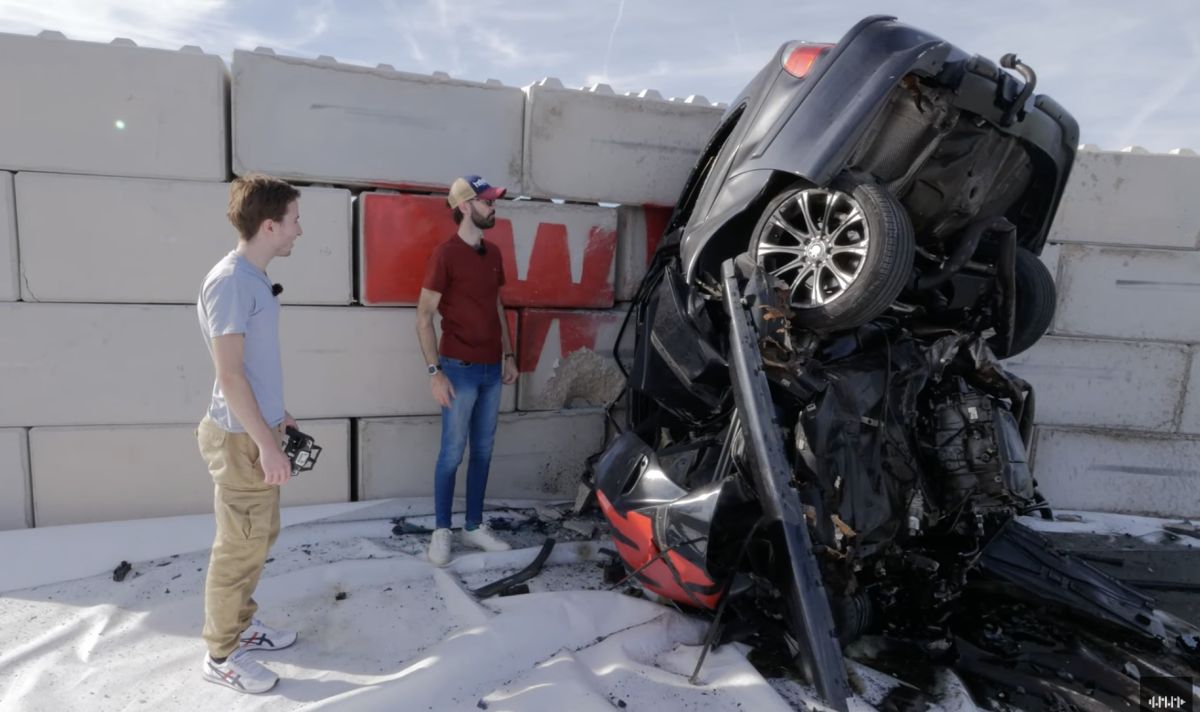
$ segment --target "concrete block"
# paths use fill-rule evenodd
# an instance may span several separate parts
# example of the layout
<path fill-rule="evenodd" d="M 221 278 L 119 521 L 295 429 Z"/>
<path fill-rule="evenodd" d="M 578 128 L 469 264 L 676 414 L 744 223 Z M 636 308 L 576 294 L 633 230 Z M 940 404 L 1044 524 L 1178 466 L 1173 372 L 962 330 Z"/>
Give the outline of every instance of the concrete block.
<path fill-rule="evenodd" d="M 1133 430 L 1173 431 L 1182 396 L 1182 389 L 1189 361 L 1189 348 L 1179 345 L 1052 337 L 1045 337 L 1030 349 L 1005 362 L 1007 368 L 1033 385 L 1036 393 L 1036 419 L 1039 424 L 1111 427 Z"/>
<path fill-rule="evenodd" d="M 156 303 L 195 303 L 206 272 L 223 256 L 236 247 L 237 235 L 226 216 L 229 197 L 229 184 L 27 173 L 15 177 L 23 274 L 22 297 L 29 301 L 67 301 Z M 301 189 L 300 210 L 303 232 L 290 257 L 274 259 L 268 269 L 271 278 L 285 287 L 280 300 L 286 304 L 347 304 L 353 300 L 352 277 L 351 198 L 348 190 L 308 187 Z M 130 269 L 137 265 L 153 265 L 153 269 Z"/>
<path fill-rule="evenodd" d="M 5 333 L 5 356 L 0 365 L 0 426 L 162 423 L 196 422 L 203 416 L 212 386 L 212 363 L 203 345 L 194 308 L 186 306 L 135 306 L 60 304 L 0 303 L 0 333 Z"/>
<path fill-rule="evenodd" d="M 1041 491 L 1054 508 L 1093 510 L 1194 518 L 1200 515 L 1200 441 L 1195 439 L 1112 431 L 1090 431 L 1047 428 L 1039 428 L 1036 440 L 1035 473 Z"/>
<path fill-rule="evenodd" d="M 0 486 L 6 494 L 0 501 L 0 530 L 8 530 L 26 528 L 33 525 L 28 446 L 28 431 L 20 428 L 0 428 Z"/>
<path fill-rule="evenodd" d="M 458 175 L 482 174 L 494 185 L 506 186 L 515 194 L 521 193 L 521 158 L 524 94 L 517 88 L 235 50 L 232 65 L 233 172 L 260 171 L 289 178 L 357 185 L 402 185 L 418 187 L 447 187 Z"/>
<path fill-rule="evenodd" d="M 648 205 L 644 206 L 623 206 L 619 208 L 616 298 L 619 302 L 632 300 L 646 272 L 650 261 L 662 237 L 672 212 L 672 208 Z"/>
<path fill-rule="evenodd" d="M 401 415 L 431 415 L 440 413 L 440 408 L 431 396 L 428 376 L 415 332 L 416 309 L 325 308 L 308 307 L 285 309 L 281 318 L 281 338 L 284 357 L 288 409 L 297 417 L 383 417 Z M 515 386 L 505 386 L 501 404 L 502 412 L 514 410 L 516 401 Z"/>
<path fill-rule="evenodd" d="M 527 309 L 522 311 L 520 322 L 521 333 L 518 357 L 518 409 L 528 411 L 604 405 L 617 395 L 625 380 L 612 356 L 612 350 L 625 315 L 625 310 L 589 311 Z"/>
<path fill-rule="evenodd" d="M 604 416 L 597 408 L 558 412 L 505 414 L 501 416 L 496 437 L 487 493 L 489 498 L 552 498 L 573 496 L 588 457 L 601 449 L 604 435 Z M 359 419 L 358 425 L 359 496 L 362 500 L 404 496 L 432 496 L 433 476 L 440 443 L 440 417 L 412 417 L 384 419 Z M 465 491 L 465 471 L 469 456 L 465 456 L 456 481 L 456 495 L 462 497 Z"/>
<path fill-rule="evenodd" d="M 134 519 L 212 512 L 213 482 L 198 451 L 194 424 L 126 427 L 33 428 L 29 434 L 37 526 L 45 526 Z M 350 501 L 350 422 L 346 420 L 299 421 L 300 429 L 314 437 L 323 450 L 314 469 L 291 480 L 281 488 L 281 506 L 293 506 Z"/>
<path fill-rule="evenodd" d="M 484 238 L 501 250 L 506 282 L 500 295 L 506 306 L 544 306 L 594 308 L 612 307 L 613 302 L 618 220 L 615 208 L 504 200 L 497 204 L 497 222 Z M 371 305 L 393 304 L 416 305 L 428 261 L 434 248 L 457 232 L 444 197 L 394 194 L 365 193 L 360 196 L 360 279 L 363 303 Z"/>
<path fill-rule="evenodd" d="M 548 82 L 527 86 L 524 153 L 525 189 L 532 196 L 634 204 L 674 205 L 688 176 L 720 120 L 723 110 L 714 107 L 559 88 Z"/>
<path fill-rule="evenodd" d="M 1046 243 L 1040 256 L 1041 260 L 1046 266 L 1050 273 L 1057 288 L 1061 289 L 1062 284 L 1059 274 L 1061 267 L 1061 259 L 1062 245 L 1055 243 Z M 1057 321 L 1057 306 L 1056 309 L 1056 314 L 1047 331 L 1047 334 L 1056 334 L 1055 325 Z"/>
<path fill-rule="evenodd" d="M 15 202 L 13 186 L 13 174 L 0 171 L 0 301 L 14 301 L 20 299 L 18 250 L 17 242 Z"/>
<path fill-rule="evenodd" d="M 1075 242 L 1142 247 L 1196 248 L 1200 237 L 1200 205 L 1185 187 L 1200 184 L 1200 159 L 1193 156 L 1153 154 L 1141 152 L 1079 151 L 1048 239 L 1057 242 Z"/>
<path fill-rule="evenodd" d="M 1180 431 L 1185 433 L 1200 434 L 1200 346 L 1193 346 L 1190 351 L 1189 374 L 1187 378 L 1186 389 L 1180 424 Z"/>
<path fill-rule="evenodd" d="M 1200 252 L 1106 248 L 1075 245 L 1063 245 L 1058 307 L 1055 329 L 1058 334 L 1109 336 L 1118 338 L 1194 342 L 1200 339 Z"/>
<path fill-rule="evenodd" d="M 217 181 L 225 180 L 228 174 L 228 74 L 223 60 L 219 56 L 0 33 L 0 96 L 8 97 L 20 109 L 0 112 L 0 169 Z"/>
<path fill-rule="evenodd" d="M 198 421 L 207 409 L 213 385 L 213 368 L 192 306 L 0 303 L 0 332 L 6 335 L 5 358 L 0 360 L 0 426 L 167 424 Z M 428 379 L 415 334 L 415 310 L 336 307 L 284 307 L 281 319 L 281 338 L 287 407 L 298 419 L 431 414 L 441 412 L 429 393 Z M 509 387 L 502 407 L 512 409 L 516 401 Z"/>
<path fill-rule="evenodd" d="M 1058 274 L 1061 261 L 1061 254 L 1062 248 L 1061 244 L 1053 243 L 1046 243 L 1040 256 L 1041 260 L 1046 266 L 1057 285 L 1059 281 Z"/>

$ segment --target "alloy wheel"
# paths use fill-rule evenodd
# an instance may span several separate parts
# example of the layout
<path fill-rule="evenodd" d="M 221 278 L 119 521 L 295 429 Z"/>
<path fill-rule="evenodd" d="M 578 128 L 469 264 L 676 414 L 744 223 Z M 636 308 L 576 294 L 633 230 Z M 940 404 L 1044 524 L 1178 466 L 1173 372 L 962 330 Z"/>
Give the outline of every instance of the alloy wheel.
<path fill-rule="evenodd" d="M 778 205 L 756 245 L 756 258 L 764 270 L 787 283 L 792 306 L 801 309 L 825 306 L 841 298 L 861 275 L 870 247 L 870 233 L 863 210 L 849 194 L 827 188 L 810 188 L 799 191 Z"/>

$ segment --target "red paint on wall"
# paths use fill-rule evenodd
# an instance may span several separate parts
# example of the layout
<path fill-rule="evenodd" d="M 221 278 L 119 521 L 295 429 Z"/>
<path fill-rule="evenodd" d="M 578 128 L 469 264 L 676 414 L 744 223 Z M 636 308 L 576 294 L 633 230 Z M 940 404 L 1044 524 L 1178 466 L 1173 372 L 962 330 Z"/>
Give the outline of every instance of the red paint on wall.
<path fill-rule="evenodd" d="M 427 261 L 435 246 L 457 232 L 449 211 L 442 196 L 375 194 L 362 195 L 362 302 L 371 305 L 413 305 L 417 303 Z M 587 236 L 580 283 L 572 281 L 566 225 L 552 222 L 539 223 L 533 236 L 520 238 L 533 240 L 526 279 L 519 281 L 512 220 L 500 217 L 484 237 L 501 251 L 507 282 L 500 295 L 506 306 L 531 306 L 593 308 L 610 308 L 614 302 L 614 286 L 610 276 L 615 261 L 617 238 L 615 230 L 593 225 Z M 507 209 L 503 202 L 497 207 L 501 217 Z"/>
<path fill-rule="evenodd" d="M 648 265 L 661 240 L 674 209 L 651 205 L 644 205 L 644 209 L 646 229 L 646 261 Z"/>
<path fill-rule="evenodd" d="M 596 349 L 601 329 L 619 323 L 624 316 L 608 312 L 595 312 L 560 310 L 523 309 L 520 320 L 521 334 L 521 347 L 518 353 L 518 366 L 521 373 L 529 373 L 536 370 L 552 324 L 557 321 L 559 325 L 559 350 L 563 357 L 581 349 Z"/>

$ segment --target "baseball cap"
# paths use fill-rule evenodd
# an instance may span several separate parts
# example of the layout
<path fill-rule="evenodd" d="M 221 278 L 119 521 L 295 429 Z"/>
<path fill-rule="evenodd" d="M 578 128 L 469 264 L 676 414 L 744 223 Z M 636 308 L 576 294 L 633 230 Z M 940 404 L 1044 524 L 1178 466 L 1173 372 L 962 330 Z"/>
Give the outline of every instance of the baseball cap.
<path fill-rule="evenodd" d="M 477 175 L 469 175 L 456 179 L 451 185 L 447 201 L 451 208 L 457 208 L 470 199 L 478 198 L 486 200 L 493 200 L 501 198 L 506 194 L 506 189 L 492 186 L 481 177 Z"/>

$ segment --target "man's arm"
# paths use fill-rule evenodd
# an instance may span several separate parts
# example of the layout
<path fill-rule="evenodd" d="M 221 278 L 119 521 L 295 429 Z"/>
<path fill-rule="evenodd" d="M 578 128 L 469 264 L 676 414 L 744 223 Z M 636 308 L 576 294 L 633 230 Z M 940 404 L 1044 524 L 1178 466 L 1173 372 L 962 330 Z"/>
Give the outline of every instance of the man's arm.
<path fill-rule="evenodd" d="M 497 297 L 498 316 L 500 321 L 500 327 L 502 342 L 502 382 L 507 385 L 516 382 L 518 375 L 515 354 L 510 346 L 511 342 L 508 327 L 508 322 L 502 301 Z"/>
<path fill-rule="evenodd" d="M 439 363 L 436 335 L 433 323 L 433 317 L 436 313 L 442 294 L 422 287 L 418 301 L 416 326 L 419 343 L 426 365 Z M 443 407 L 449 407 L 454 395 L 454 388 L 445 374 L 439 371 L 430 377 L 432 397 Z"/>
<path fill-rule="evenodd" d="M 261 462 L 267 484 L 282 485 L 290 479 L 290 466 L 273 431 L 264 420 L 245 373 L 243 364 L 244 344 L 244 334 L 236 333 L 218 336 L 212 339 L 214 363 L 218 385 L 232 414 L 259 447 Z"/>

